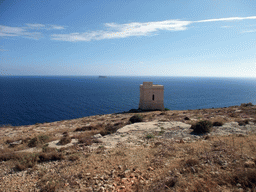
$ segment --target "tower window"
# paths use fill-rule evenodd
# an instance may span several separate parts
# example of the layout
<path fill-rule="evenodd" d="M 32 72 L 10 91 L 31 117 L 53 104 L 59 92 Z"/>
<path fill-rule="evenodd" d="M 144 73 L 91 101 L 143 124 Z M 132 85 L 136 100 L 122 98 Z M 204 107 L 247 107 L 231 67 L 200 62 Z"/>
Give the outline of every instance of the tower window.
<path fill-rule="evenodd" d="M 152 100 L 154 100 L 154 93 L 152 96 Z"/>

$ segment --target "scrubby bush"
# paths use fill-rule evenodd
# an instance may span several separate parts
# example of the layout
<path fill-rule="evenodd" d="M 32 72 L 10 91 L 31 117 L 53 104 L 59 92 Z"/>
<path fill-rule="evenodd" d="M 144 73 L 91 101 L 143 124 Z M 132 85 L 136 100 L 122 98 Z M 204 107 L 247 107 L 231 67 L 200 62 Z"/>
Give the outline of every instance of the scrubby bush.
<path fill-rule="evenodd" d="M 250 170 L 244 170 L 236 171 L 233 175 L 231 182 L 233 185 L 237 185 L 235 184 L 240 183 L 242 188 L 246 189 L 247 188 L 255 189 L 256 185 L 256 169 L 251 169 L 253 170 L 248 169 Z"/>
<path fill-rule="evenodd" d="M 146 135 L 147 140 L 148 139 L 151 139 L 155 137 L 153 136 L 155 135 L 150 134 Z"/>
<path fill-rule="evenodd" d="M 223 124 L 223 122 L 218 121 L 214 121 L 216 122 L 213 122 L 213 126 L 222 126 Z"/>
<path fill-rule="evenodd" d="M 38 162 L 43 162 L 52 161 L 63 160 L 64 158 L 63 154 L 61 153 L 59 153 L 56 151 L 48 153 L 40 153 L 38 156 Z"/>
<path fill-rule="evenodd" d="M 1 149 L 0 151 L 0 161 L 4 161 L 15 160 L 19 159 L 21 155 L 20 153 L 10 152 L 4 152 L 3 150 L 3 153 Z"/>
<path fill-rule="evenodd" d="M 83 144 L 86 146 L 92 145 L 93 141 L 91 137 L 82 137 L 84 138 L 79 138 L 78 143 Z"/>
<path fill-rule="evenodd" d="M 250 123 L 249 122 L 248 120 L 244 120 L 242 121 L 238 121 L 239 126 L 244 126 Z"/>
<path fill-rule="evenodd" d="M 86 126 L 78 128 L 73 132 L 75 132 L 82 131 L 80 132 L 84 131 L 87 131 L 96 130 L 102 127 L 99 125 L 97 126 Z"/>
<path fill-rule="evenodd" d="M 140 115 L 136 115 L 132 116 L 129 120 L 131 123 L 142 122 L 143 121 L 143 117 Z"/>
<path fill-rule="evenodd" d="M 241 106 L 242 107 L 254 106 L 253 105 L 250 101 L 249 103 L 242 103 Z"/>
<path fill-rule="evenodd" d="M 69 159 L 68 157 L 69 161 L 73 161 L 71 162 L 79 160 L 81 158 L 77 155 L 71 155 L 70 157 L 69 155 Z"/>
<path fill-rule="evenodd" d="M 125 125 L 125 123 L 121 122 L 117 122 L 113 124 L 107 124 L 103 130 L 101 131 L 100 132 L 101 135 L 104 136 L 106 135 L 115 133 L 117 130 Z"/>
<path fill-rule="evenodd" d="M 187 161 L 186 159 L 185 166 L 185 167 L 189 167 L 194 166 L 199 164 L 199 161 L 195 159 L 188 159 Z"/>
<path fill-rule="evenodd" d="M 207 120 L 203 120 L 198 122 L 197 123 L 192 125 L 191 128 L 192 130 L 193 128 L 194 133 L 200 134 L 209 133 L 211 130 L 213 126 L 212 122 L 211 122 Z"/>
<path fill-rule="evenodd" d="M 65 145 L 71 142 L 72 138 L 71 140 L 71 136 L 70 138 L 67 134 L 66 136 L 63 136 L 58 143 L 60 145 Z"/>
<path fill-rule="evenodd" d="M 19 171 L 22 171 L 28 168 L 30 168 L 34 167 L 37 162 L 38 158 L 37 154 L 32 154 L 34 153 L 26 155 L 20 157 L 18 160 L 18 161 L 15 166 L 15 169 Z"/>
<path fill-rule="evenodd" d="M 41 144 L 43 144 L 49 141 L 49 136 L 45 135 L 39 135 L 41 136 L 37 136 L 33 138 L 28 141 L 28 146 L 31 147 L 35 147 Z"/>

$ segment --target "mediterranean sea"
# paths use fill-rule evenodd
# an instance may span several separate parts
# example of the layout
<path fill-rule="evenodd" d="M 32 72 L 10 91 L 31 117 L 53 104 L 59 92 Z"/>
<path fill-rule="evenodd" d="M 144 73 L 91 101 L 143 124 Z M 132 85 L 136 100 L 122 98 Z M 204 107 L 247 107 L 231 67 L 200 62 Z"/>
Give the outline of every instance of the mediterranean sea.
<path fill-rule="evenodd" d="M 193 77 L 125 77 L 109 76 L 106 78 L 100 78 L 97 76 L 0 76 L 0 125 L 25 125 L 48 122 L 79 118 L 87 116 L 122 112 L 138 108 L 140 94 L 139 85 L 146 81 L 151 81 L 155 84 L 164 85 L 164 103 L 165 107 L 173 110 L 180 110 L 227 107 L 252 102 L 255 106 L 256 102 L 256 78 L 239 78 Z"/>

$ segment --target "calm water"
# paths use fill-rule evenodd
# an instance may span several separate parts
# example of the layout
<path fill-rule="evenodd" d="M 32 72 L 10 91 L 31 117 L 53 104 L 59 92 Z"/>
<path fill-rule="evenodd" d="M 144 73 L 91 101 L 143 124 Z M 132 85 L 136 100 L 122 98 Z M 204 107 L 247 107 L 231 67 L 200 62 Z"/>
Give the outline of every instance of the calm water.
<path fill-rule="evenodd" d="M 256 78 L 247 79 L 237 78 L 208 78 L 186 77 L 117 77 L 99 78 L 95 76 L 85 77 L 16 77 L 2 77 L 0 79 L 0 124 L 23 125 L 63 120 L 101 114 L 106 114 L 127 111 L 133 108 L 138 108 L 139 100 L 139 85 L 146 81 L 153 81 L 154 84 L 159 84 L 164 85 L 164 101 L 165 107 L 174 110 L 226 107 L 251 102 L 256 105 Z"/>

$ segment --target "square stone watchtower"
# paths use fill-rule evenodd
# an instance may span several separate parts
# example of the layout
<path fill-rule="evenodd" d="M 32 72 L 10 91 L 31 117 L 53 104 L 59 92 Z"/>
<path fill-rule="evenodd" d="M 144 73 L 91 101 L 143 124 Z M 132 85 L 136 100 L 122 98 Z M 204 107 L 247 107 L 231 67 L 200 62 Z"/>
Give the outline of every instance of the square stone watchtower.
<path fill-rule="evenodd" d="M 143 82 L 143 86 L 141 83 L 140 88 L 140 98 L 139 109 L 146 110 L 164 110 L 164 86 L 162 85 L 153 85 L 153 82 Z"/>

